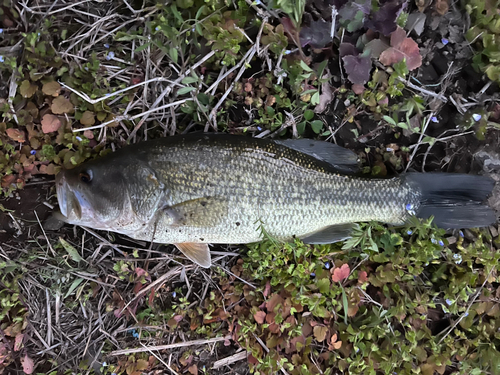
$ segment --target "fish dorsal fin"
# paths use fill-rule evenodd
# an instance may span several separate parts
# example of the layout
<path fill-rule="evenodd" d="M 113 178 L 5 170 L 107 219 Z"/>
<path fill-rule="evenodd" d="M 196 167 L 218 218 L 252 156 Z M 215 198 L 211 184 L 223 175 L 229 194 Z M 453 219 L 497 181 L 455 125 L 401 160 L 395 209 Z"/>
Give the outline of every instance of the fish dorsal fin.
<path fill-rule="evenodd" d="M 353 223 L 347 224 L 342 224 L 330 226 L 325 228 L 302 239 L 303 242 L 309 244 L 328 244 L 341 241 L 352 237 L 352 230 L 358 225 Z"/>
<path fill-rule="evenodd" d="M 204 268 L 210 268 L 211 264 L 211 257 L 209 249 L 208 244 L 204 243 L 177 243 L 179 244 L 174 244 L 186 257 L 195 263 Z"/>
<path fill-rule="evenodd" d="M 353 174 L 359 172 L 358 157 L 354 152 L 332 143 L 321 141 L 306 139 L 290 139 L 288 140 L 276 140 L 275 142 L 279 144 L 315 158 L 327 163 L 337 171 L 346 174 Z"/>
<path fill-rule="evenodd" d="M 179 226 L 202 227 L 212 227 L 217 225 L 227 215 L 228 207 L 228 200 L 218 197 L 203 197 L 182 202 L 172 206 L 166 207 L 163 210 L 170 218 L 171 225 Z"/>

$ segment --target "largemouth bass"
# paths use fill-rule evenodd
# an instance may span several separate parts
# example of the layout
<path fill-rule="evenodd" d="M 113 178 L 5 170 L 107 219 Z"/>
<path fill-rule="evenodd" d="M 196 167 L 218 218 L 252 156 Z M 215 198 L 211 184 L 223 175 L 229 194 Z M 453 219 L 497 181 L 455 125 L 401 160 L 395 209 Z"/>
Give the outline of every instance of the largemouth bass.
<path fill-rule="evenodd" d="M 135 239 L 176 245 L 187 257 L 203 267 L 209 267 L 211 263 L 208 244 L 241 244 L 261 241 L 263 230 L 273 237 L 286 242 L 298 237 L 307 243 L 331 243 L 348 238 L 355 222 L 376 221 L 398 225 L 404 223 L 413 215 L 423 218 L 434 216 L 436 225 L 447 228 L 481 227 L 496 222 L 496 215 L 483 202 L 493 188 L 493 181 L 485 177 L 447 173 L 427 174 L 411 173 L 390 179 L 365 179 L 357 176 L 357 156 L 350 151 L 327 142 L 307 140 L 272 141 L 245 137 L 213 134 L 168 137 L 135 144 L 58 174 L 56 180 L 58 201 L 64 220 L 68 223 L 121 233 Z"/>

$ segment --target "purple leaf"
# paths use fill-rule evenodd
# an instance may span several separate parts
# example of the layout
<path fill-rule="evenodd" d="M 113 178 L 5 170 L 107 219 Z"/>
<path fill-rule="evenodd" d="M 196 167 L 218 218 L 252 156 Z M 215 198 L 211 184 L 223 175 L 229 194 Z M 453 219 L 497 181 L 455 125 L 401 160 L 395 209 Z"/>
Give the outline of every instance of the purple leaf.
<path fill-rule="evenodd" d="M 364 52 L 365 52 L 369 50 L 369 56 L 373 58 L 379 58 L 382 52 L 384 51 L 390 47 L 388 44 L 383 41 L 379 39 L 374 39 L 367 43 L 364 48 Z"/>
<path fill-rule="evenodd" d="M 339 47 L 339 53 L 340 57 L 343 57 L 349 55 L 353 55 L 357 56 L 359 53 L 355 46 L 353 44 L 349 43 L 341 43 Z"/>
<path fill-rule="evenodd" d="M 315 48 L 322 48 L 332 42 L 331 31 L 332 24 L 322 19 L 317 20 L 319 21 L 312 21 L 310 26 L 306 26 L 301 29 L 299 34 L 302 47 L 306 46 L 308 44 Z"/>
<path fill-rule="evenodd" d="M 376 13 L 372 13 L 369 19 L 367 19 L 365 25 L 375 31 L 381 32 L 382 34 L 387 36 L 396 30 L 397 27 L 396 20 L 406 4 L 406 2 L 402 2 L 399 0 L 393 0 L 382 5 Z"/>
<path fill-rule="evenodd" d="M 359 30 L 363 26 L 365 19 L 366 15 L 370 14 L 372 8 L 370 0 L 356 0 L 348 3 L 339 10 L 339 20 L 340 24 L 346 28 L 348 32 L 353 32 Z"/>
<path fill-rule="evenodd" d="M 348 79 L 354 84 L 358 84 L 363 85 L 368 81 L 370 77 L 370 73 L 372 66 L 370 57 L 366 56 L 359 56 L 349 55 L 342 58 L 344 65 L 344 69 L 348 75 Z"/>

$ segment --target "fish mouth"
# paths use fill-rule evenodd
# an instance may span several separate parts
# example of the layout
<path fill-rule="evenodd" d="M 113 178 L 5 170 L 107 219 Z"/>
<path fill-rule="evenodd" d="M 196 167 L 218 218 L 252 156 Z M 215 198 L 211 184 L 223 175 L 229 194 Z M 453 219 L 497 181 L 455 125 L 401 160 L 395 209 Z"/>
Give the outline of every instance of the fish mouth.
<path fill-rule="evenodd" d="M 64 175 L 63 171 L 56 176 L 56 192 L 59 206 L 61 214 L 66 218 L 66 222 L 70 223 L 75 220 L 81 220 L 82 216 L 82 206 L 77 194 L 71 189 Z"/>

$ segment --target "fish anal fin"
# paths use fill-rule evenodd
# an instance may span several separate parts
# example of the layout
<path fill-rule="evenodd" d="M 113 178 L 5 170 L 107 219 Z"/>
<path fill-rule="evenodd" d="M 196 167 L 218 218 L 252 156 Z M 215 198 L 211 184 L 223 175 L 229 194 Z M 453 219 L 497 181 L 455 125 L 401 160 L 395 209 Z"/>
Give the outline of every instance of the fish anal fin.
<path fill-rule="evenodd" d="M 274 141 L 277 143 L 294 150 L 310 156 L 329 164 L 335 171 L 346 174 L 356 174 L 359 170 L 358 158 L 357 154 L 345 148 L 329 142 L 306 139 L 291 139 L 287 140 L 282 140 Z"/>
<path fill-rule="evenodd" d="M 177 243 L 179 244 L 174 244 L 186 257 L 195 263 L 204 268 L 210 268 L 211 264 L 211 257 L 209 249 L 208 244 L 204 243 Z"/>
<path fill-rule="evenodd" d="M 351 236 L 353 229 L 358 225 L 353 223 L 346 224 L 342 224 L 330 226 L 303 238 L 302 239 L 303 242 L 309 244 L 328 244 L 341 241 L 353 237 Z"/>

